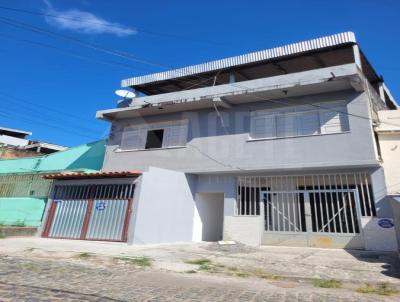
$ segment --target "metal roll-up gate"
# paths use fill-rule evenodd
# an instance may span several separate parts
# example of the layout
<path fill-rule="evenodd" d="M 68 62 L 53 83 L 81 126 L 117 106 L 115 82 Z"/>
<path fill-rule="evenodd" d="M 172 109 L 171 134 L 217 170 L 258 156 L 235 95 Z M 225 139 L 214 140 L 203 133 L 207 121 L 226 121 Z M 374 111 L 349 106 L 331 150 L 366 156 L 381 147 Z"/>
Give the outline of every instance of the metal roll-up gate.
<path fill-rule="evenodd" d="M 72 239 L 112 241 L 127 241 L 127 233 L 131 211 L 134 189 L 134 184 L 106 184 L 104 185 L 61 185 L 55 187 L 53 199 L 48 213 L 47 220 L 42 237 Z"/>

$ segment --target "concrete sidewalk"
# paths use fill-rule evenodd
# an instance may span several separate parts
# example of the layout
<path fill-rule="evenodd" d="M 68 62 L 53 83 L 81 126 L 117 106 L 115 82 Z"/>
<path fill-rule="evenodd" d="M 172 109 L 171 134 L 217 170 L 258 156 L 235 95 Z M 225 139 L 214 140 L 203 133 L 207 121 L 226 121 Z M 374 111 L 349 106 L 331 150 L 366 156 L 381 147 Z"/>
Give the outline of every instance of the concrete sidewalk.
<path fill-rule="evenodd" d="M 306 279 L 310 278 L 331 279 L 353 282 L 387 282 L 400 284 L 400 263 L 397 253 L 372 252 L 335 249 L 279 247 L 268 247 L 252 248 L 241 245 L 229 246 L 220 246 L 215 243 L 186 243 L 133 246 L 121 243 L 35 238 L 9 238 L 0 240 L 0 254 L 7 255 L 23 256 L 27 254 L 35 257 L 68 259 L 79 253 L 93 253 L 100 257 L 143 256 L 150 257 L 153 261 L 153 268 L 167 271 L 182 272 L 190 270 L 194 268 L 192 264 L 186 264 L 188 260 L 208 258 L 213 263 L 248 271 L 262 271 L 270 274 L 289 278 Z"/>

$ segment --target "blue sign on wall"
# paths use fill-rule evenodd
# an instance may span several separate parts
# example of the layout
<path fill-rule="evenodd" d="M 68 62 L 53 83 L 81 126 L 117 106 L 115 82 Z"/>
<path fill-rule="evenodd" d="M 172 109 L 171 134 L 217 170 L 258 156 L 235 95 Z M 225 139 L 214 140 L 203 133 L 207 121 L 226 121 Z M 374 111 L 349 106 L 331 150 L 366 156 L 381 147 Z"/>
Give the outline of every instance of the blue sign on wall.
<path fill-rule="evenodd" d="M 101 210 L 105 210 L 106 206 L 106 203 L 103 201 L 99 201 L 97 202 L 96 203 L 96 210 L 103 211 Z"/>
<path fill-rule="evenodd" d="M 378 225 L 383 228 L 390 228 L 394 227 L 394 223 L 393 223 L 392 219 L 384 218 L 378 220 Z"/>

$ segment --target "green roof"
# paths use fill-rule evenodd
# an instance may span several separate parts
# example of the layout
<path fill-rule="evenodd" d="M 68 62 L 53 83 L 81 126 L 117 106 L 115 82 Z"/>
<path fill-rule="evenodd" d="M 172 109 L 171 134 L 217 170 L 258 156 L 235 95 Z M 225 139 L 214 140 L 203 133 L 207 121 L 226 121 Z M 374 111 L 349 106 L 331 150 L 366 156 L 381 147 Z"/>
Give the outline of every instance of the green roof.
<path fill-rule="evenodd" d="M 46 172 L 69 171 L 99 171 L 102 167 L 105 151 L 105 139 L 81 145 L 47 155 L 43 156 L 12 159 L 0 160 L 0 174 L 21 173 L 35 173 Z"/>

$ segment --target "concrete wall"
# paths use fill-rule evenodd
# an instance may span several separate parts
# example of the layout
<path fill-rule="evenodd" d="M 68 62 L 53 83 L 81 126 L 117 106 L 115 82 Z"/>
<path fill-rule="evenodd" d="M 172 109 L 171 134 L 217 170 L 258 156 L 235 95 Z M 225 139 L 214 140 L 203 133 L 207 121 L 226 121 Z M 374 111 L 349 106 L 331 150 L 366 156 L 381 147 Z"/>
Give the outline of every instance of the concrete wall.
<path fill-rule="evenodd" d="M 139 117 L 132 119 L 118 120 L 113 123 L 113 130 L 106 149 L 106 156 L 103 167 L 104 171 L 127 170 L 133 169 L 146 171 L 151 166 L 194 173 L 199 172 L 208 172 L 250 170 L 277 170 L 298 168 L 359 166 L 372 165 L 378 166 L 370 121 L 353 116 L 349 116 L 350 131 L 346 133 L 288 138 L 271 139 L 255 141 L 249 141 L 250 119 L 250 111 L 260 109 L 282 107 L 282 105 L 267 101 L 234 106 L 232 109 L 220 109 L 225 125 L 230 132 L 227 136 L 215 111 L 211 109 L 190 112 L 174 113 L 143 118 Z M 189 135 L 186 147 L 157 150 L 127 151 L 118 151 L 123 127 L 129 124 L 139 124 L 145 122 L 154 122 L 181 119 L 189 119 Z M 314 102 L 335 101 L 343 100 L 348 102 L 348 113 L 356 115 L 369 116 L 367 98 L 365 94 L 349 90 L 341 92 L 308 96 L 289 101 L 294 105 Z"/>
<path fill-rule="evenodd" d="M 383 162 L 382 164 L 385 172 L 386 182 L 388 192 L 393 193 L 400 193 L 400 131 L 394 133 L 379 133 L 379 140 L 382 158 Z"/>
<path fill-rule="evenodd" d="M 392 196 L 390 201 L 393 213 L 393 218 L 396 235 L 398 250 L 400 253 L 400 195 L 396 196 Z"/>
<path fill-rule="evenodd" d="M 400 110 L 383 110 L 378 112 L 379 124 L 376 129 L 378 136 L 382 160 L 383 161 L 382 165 L 384 169 L 388 194 L 395 194 L 400 193 Z"/>
<path fill-rule="evenodd" d="M 28 145 L 29 141 L 30 140 L 15 137 L 6 135 L 0 135 L 0 144 L 10 145 L 19 147 L 20 146 L 24 146 Z"/>
<path fill-rule="evenodd" d="M 257 246 L 261 245 L 262 240 L 263 228 L 263 217 L 259 216 L 227 216 L 224 220 L 224 227 L 223 240 L 233 240 L 245 244 L 253 246 Z"/>
<path fill-rule="evenodd" d="M 135 194 L 135 203 L 133 209 L 134 214 L 133 223 L 133 230 L 129 235 L 129 243 L 138 244 L 144 244 L 192 241 L 193 231 L 194 203 L 195 204 L 192 188 L 194 183 L 191 176 L 187 176 L 183 173 L 174 171 L 150 167 L 148 172 L 144 173 Z"/>
<path fill-rule="evenodd" d="M 383 168 L 379 168 L 370 171 L 371 182 L 372 186 L 373 197 L 375 202 L 377 217 L 383 218 L 388 217 L 392 217 L 392 210 L 390 204 L 389 198 L 387 195 L 387 188 L 385 180 L 385 176 Z"/>
<path fill-rule="evenodd" d="M 14 198 L 9 197 L 5 198 L 0 198 L 0 224 L 9 225 L 21 225 L 37 227 L 41 225 L 42 219 L 43 214 L 47 199 L 41 198 L 32 198 L 28 197 Z"/>
<path fill-rule="evenodd" d="M 366 250 L 379 251 L 398 251 L 398 245 L 396 235 L 396 231 L 395 227 L 389 228 L 385 228 L 381 227 L 378 223 L 381 218 L 368 218 L 364 217 L 366 218 L 362 218 L 363 234 L 364 235 L 365 247 Z"/>

